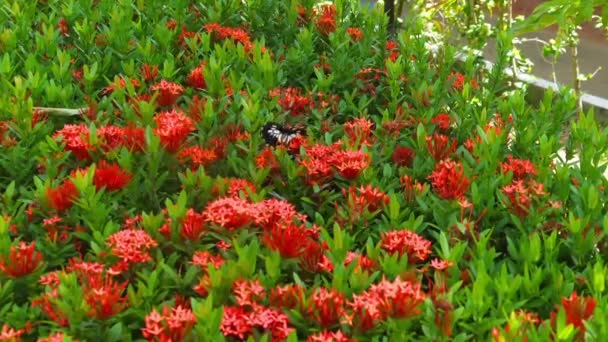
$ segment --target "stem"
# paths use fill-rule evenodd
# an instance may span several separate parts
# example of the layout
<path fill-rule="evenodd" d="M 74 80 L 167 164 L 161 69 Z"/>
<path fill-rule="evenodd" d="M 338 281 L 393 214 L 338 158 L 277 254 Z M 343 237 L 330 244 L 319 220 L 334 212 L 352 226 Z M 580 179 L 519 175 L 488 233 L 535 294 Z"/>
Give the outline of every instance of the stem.
<path fill-rule="evenodd" d="M 578 47 L 575 41 L 570 42 L 571 59 L 572 67 L 573 85 L 574 91 L 577 97 L 577 105 L 579 113 L 583 113 L 582 99 L 581 80 L 579 79 L 580 71 L 579 63 L 578 58 Z"/>
<path fill-rule="evenodd" d="M 388 24 L 389 37 L 393 36 L 395 32 L 395 16 L 394 12 L 395 8 L 395 0 L 385 0 L 384 7 L 384 11 L 388 18 L 389 19 Z"/>

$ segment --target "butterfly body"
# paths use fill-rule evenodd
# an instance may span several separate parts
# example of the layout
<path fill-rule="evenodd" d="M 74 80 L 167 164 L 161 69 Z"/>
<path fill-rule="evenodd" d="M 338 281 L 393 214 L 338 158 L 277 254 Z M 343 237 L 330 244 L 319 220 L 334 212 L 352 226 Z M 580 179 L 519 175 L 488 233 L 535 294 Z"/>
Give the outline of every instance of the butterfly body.
<path fill-rule="evenodd" d="M 287 126 L 282 125 L 275 123 L 267 123 L 262 129 L 261 133 L 262 137 L 268 145 L 275 146 L 288 146 L 292 140 L 299 136 L 304 136 L 306 131 L 302 128 L 298 128 Z"/>

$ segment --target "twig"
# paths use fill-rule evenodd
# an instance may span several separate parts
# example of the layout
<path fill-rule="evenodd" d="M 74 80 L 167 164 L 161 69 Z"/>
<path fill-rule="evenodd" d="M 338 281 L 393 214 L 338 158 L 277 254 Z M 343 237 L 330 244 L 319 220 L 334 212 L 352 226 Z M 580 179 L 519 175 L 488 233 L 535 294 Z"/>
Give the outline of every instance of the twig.
<path fill-rule="evenodd" d="M 72 109 L 70 108 L 60 108 L 40 107 L 33 107 L 33 110 L 41 113 L 48 114 L 55 114 L 61 116 L 77 116 L 81 115 L 89 109 L 85 107 L 83 108 Z"/>

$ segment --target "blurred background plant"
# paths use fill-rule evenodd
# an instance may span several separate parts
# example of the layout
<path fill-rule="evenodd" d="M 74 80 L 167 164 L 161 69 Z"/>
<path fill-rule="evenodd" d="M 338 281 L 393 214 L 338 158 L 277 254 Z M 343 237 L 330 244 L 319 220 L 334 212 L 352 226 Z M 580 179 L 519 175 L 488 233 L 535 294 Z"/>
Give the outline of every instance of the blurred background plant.
<path fill-rule="evenodd" d="M 537 5 L 528 17 L 514 17 L 514 5 L 517 0 L 389 0 L 384 2 L 386 8 L 394 8 L 393 13 L 416 13 L 417 17 L 427 19 L 429 37 L 433 37 L 439 43 L 448 43 L 465 47 L 469 53 L 481 55 L 481 51 L 496 38 L 498 60 L 506 58 L 510 66 L 509 71 L 515 80 L 518 73 L 524 72 L 529 73 L 532 69 L 532 64 L 520 50 L 521 43 L 533 41 L 543 44 L 543 56 L 553 61 L 554 66 L 559 57 L 568 53 L 570 57 L 570 69 L 572 80 L 571 88 L 578 97 L 578 111 L 582 112 L 582 82 L 594 76 L 600 68 L 589 74 L 581 74 L 579 49 L 581 25 L 591 23 L 605 34 L 608 33 L 608 0 L 547 0 Z M 551 27 L 556 27 L 556 37 L 547 41 L 539 38 L 525 38 L 524 34 L 537 33 Z M 553 67 L 553 81 L 558 84 L 556 71 Z M 400 20 L 396 20 L 394 25 L 399 25 Z"/>

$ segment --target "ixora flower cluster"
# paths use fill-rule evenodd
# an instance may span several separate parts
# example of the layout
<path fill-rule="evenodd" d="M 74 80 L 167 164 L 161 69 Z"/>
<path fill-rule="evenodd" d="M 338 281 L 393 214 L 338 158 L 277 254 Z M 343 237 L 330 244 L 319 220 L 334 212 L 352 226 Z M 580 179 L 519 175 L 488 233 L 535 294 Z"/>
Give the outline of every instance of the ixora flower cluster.
<path fill-rule="evenodd" d="M 600 160 L 608 147 L 608 135 L 584 112 L 570 127 L 568 149 L 580 150 L 579 165 L 568 165 L 555 158 L 561 146 L 558 139 L 577 105 L 572 97 L 547 95 L 538 107 L 526 103 L 523 91 L 504 92 L 502 72 L 488 73 L 467 62 L 458 69 L 449 43 L 433 56 L 425 49 L 424 18 L 413 18 L 398 36 L 389 39 L 381 12 L 362 10 L 357 2 L 275 1 L 241 0 L 132 3 L 99 0 L 96 8 L 69 3 L 15 1 L 0 12 L 4 24 L 0 37 L 0 321 L 0 341 L 436 341 L 440 340 L 553 341 L 603 340 L 608 334 L 606 182 Z M 264 127 L 275 127 L 273 139 L 264 138 Z M 293 127 L 288 138 L 277 127 Z"/>

